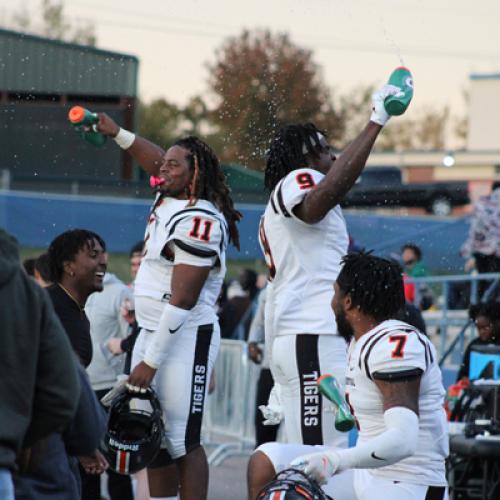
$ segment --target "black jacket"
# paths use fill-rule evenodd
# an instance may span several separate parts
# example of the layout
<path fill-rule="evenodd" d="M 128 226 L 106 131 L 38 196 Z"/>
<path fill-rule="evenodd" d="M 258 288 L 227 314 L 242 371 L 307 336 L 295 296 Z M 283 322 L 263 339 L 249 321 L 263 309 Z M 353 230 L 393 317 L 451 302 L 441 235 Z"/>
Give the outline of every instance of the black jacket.
<path fill-rule="evenodd" d="M 0 230 L 0 421 L 0 467 L 14 469 L 16 457 L 22 446 L 28 447 L 36 441 L 64 428 L 76 411 L 80 390 L 74 359 L 68 339 L 54 311 L 48 295 L 21 270 L 16 240 L 4 231 Z"/>

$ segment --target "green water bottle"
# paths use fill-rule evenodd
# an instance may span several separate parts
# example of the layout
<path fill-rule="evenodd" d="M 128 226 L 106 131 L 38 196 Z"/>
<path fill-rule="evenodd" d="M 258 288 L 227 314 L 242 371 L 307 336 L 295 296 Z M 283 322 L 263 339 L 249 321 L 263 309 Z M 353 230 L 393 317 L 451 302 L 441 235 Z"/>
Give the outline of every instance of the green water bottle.
<path fill-rule="evenodd" d="M 105 144 L 107 137 L 101 133 L 97 131 L 96 125 L 99 120 L 97 113 L 94 113 L 80 106 L 74 106 L 69 110 L 68 118 L 75 128 L 76 131 L 80 133 L 81 137 L 95 146 L 99 147 Z"/>
<path fill-rule="evenodd" d="M 341 432 L 348 432 L 355 426 L 355 419 L 351 413 L 336 379 L 332 375 L 324 374 L 316 380 L 319 387 L 319 391 L 330 401 L 332 402 L 337 409 L 335 420 L 335 428 Z"/>
<path fill-rule="evenodd" d="M 395 69 L 390 76 L 388 83 L 401 88 L 403 95 L 399 97 L 397 96 L 388 96 L 384 101 L 384 105 L 385 109 L 389 115 L 396 116 L 403 114 L 410 103 L 413 96 L 413 80 L 411 72 L 405 67 L 402 66 Z"/>

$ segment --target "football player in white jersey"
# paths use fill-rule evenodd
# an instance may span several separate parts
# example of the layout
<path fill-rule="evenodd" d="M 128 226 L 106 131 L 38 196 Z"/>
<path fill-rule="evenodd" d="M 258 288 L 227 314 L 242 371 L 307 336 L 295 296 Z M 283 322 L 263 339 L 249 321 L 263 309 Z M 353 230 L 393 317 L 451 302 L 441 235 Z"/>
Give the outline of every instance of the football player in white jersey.
<path fill-rule="evenodd" d="M 181 499 L 206 499 L 208 484 L 208 466 L 204 450 L 200 443 L 201 424 L 208 384 L 220 343 L 220 334 L 215 306 L 225 274 L 225 251 L 229 241 L 239 247 L 237 223 L 241 216 L 234 208 L 221 166 L 215 154 L 207 144 L 195 137 L 182 138 L 166 151 L 144 139 L 118 127 L 106 114 L 100 114 L 98 129 L 111 137 L 137 160 L 146 171 L 156 177 L 159 190 L 149 216 L 145 234 L 145 249 L 134 287 L 136 317 L 141 330 L 133 351 L 132 371 L 127 382 L 130 390 L 143 391 L 151 384 L 158 395 L 164 414 L 167 456 L 148 470 L 151 497 L 177 498 L 177 472 Z"/>
<path fill-rule="evenodd" d="M 291 445 L 273 443 L 262 445 L 252 456 L 249 466 L 249 492 L 252 500 L 263 485 L 272 478 L 275 472 L 290 466 L 301 469 L 322 484 L 325 492 L 335 498 L 365 500 L 443 500 L 447 498 L 447 483 L 445 475 L 445 460 L 448 454 L 447 422 L 443 406 L 445 393 L 434 347 L 427 337 L 406 323 L 393 319 L 404 304 L 402 271 L 399 265 L 384 259 L 362 253 L 346 256 L 343 260 L 344 265 L 336 281 L 332 307 L 336 317 L 339 334 L 350 341 L 346 374 L 346 399 L 356 420 L 359 434 L 356 446 L 348 449 L 319 446 Z"/>
<path fill-rule="evenodd" d="M 345 436 L 335 431 L 333 415 L 318 392 L 315 381 L 321 373 L 332 373 L 343 386 L 346 357 L 346 343 L 338 336 L 334 316 L 331 310 L 332 286 L 341 268 L 341 257 L 347 253 L 348 233 L 339 203 L 361 173 L 376 139 L 389 117 L 384 108 L 383 101 L 387 96 L 396 94 L 401 90 L 391 85 L 386 85 L 373 95 L 373 110 L 369 123 L 337 160 L 324 134 L 312 124 L 286 126 L 280 130 L 271 143 L 265 173 L 265 184 L 272 194 L 260 223 L 259 236 L 273 285 L 273 292 L 268 294 L 266 317 L 273 318 L 273 325 L 266 324 L 266 331 L 274 333 L 274 340 L 266 339 L 271 350 L 271 369 L 275 382 L 279 384 L 288 442 L 308 444 L 321 444 L 348 445 Z"/>

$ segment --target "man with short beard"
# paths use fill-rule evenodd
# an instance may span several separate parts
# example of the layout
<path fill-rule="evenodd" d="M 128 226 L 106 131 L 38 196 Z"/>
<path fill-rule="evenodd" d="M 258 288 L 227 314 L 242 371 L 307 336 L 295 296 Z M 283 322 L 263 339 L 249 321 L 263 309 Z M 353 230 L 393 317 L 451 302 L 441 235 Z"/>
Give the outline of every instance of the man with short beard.
<path fill-rule="evenodd" d="M 348 364 L 346 371 L 346 398 L 357 424 L 359 435 L 356 447 L 345 449 L 321 446 L 287 445 L 268 443 L 258 448 L 251 458 L 249 465 L 249 497 L 253 499 L 264 485 L 271 480 L 276 472 L 290 466 L 300 469 L 323 485 L 323 490 L 334 498 L 365 500 L 419 500 L 430 499 L 443 500 L 447 498 L 445 470 L 445 460 L 448 454 L 447 422 L 443 407 L 445 393 L 434 347 L 428 339 L 411 325 L 394 319 L 404 304 L 402 271 L 399 265 L 384 259 L 362 253 L 347 255 L 342 261 L 344 265 L 334 286 L 335 294 L 332 303 L 339 335 L 349 341 Z"/>

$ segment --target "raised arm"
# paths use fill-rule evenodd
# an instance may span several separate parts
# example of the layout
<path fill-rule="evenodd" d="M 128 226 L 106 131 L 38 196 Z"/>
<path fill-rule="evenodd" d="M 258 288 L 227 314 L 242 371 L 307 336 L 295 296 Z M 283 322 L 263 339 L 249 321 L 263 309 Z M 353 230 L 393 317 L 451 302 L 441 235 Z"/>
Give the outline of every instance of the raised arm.
<path fill-rule="evenodd" d="M 112 138 L 137 161 L 146 172 L 151 175 L 157 176 L 165 153 L 164 149 L 159 146 L 154 144 L 146 139 L 120 128 L 113 119 L 105 113 L 99 113 L 99 121 L 97 127 L 101 133 Z"/>
<path fill-rule="evenodd" d="M 335 161 L 323 180 L 307 193 L 302 202 L 294 208 L 294 214 L 306 223 L 316 223 L 323 219 L 328 212 L 340 202 L 353 185 L 361 173 L 365 165 L 376 139 L 389 117 L 384 107 L 384 99 L 390 95 L 395 95 L 400 92 L 400 88 L 390 85 L 385 85 L 372 95 L 372 114 L 369 122 L 363 130 L 343 152 L 339 159 Z"/>

